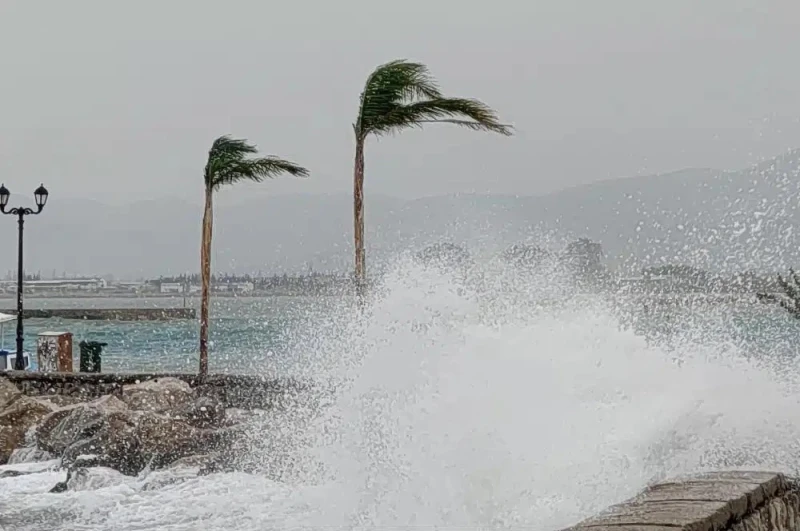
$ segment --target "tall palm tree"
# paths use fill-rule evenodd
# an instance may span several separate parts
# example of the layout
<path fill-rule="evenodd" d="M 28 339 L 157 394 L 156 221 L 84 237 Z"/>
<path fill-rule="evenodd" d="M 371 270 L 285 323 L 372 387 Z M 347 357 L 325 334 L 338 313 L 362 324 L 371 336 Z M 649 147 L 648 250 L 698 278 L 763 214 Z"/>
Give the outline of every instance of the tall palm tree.
<path fill-rule="evenodd" d="M 356 143 L 354 170 L 354 229 L 355 251 L 355 277 L 359 294 L 364 294 L 366 268 L 364 242 L 363 186 L 364 178 L 364 148 L 366 139 L 371 135 L 378 136 L 394 133 L 413 127 L 421 127 L 428 123 L 447 123 L 480 131 L 487 131 L 508 135 L 512 134 L 512 128 L 499 122 L 495 111 L 476 99 L 452 98 L 444 97 L 437 84 L 425 65 L 405 60 L 396 60 L 380 66 L 371 73 L 360 96 L 360 104 L 357 119 L 353 125 Z"/>
<path fill-rule="evenodd" d="M 209 301 L 211 266 L 211 248 L 213 221 L 213 194 L 224 186 L 244 181 L 253 181 L 258 182 L 284 174 L 304 177 L 309 175 L 308 170 L 294 163 L 271 156 L 259 158 L 248 158 L 257 153 L 257 147 L 243 139 L 233 139 L 226 135 L 215 140 L 209 152 L 204 174 L 205 204 L 203 219 L 201 247 L 201 282 L 202 286 L 200 320 L 200 376 L 206 376 L 208 371 L 208 335 Z"/>

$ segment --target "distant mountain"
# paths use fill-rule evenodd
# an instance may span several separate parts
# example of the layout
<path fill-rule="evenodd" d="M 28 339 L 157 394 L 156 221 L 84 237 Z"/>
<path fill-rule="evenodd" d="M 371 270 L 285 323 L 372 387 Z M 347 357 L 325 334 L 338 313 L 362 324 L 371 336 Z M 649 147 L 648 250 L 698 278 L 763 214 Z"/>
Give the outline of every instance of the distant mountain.
<path fill-rule="evenodd" d="M 406 200 L 368 194 L 366 200 L 368 260 L 378 264 L 404 249 L 418 250 L 433 243 L 449 241 L 466 247 L 474 257 L 496 253 L 514 243 L 527 242 L 560 251 L 573 239 L 585 236 L 603 244 L 609 264 L 624 269 L 678 262 L 712 270 L 777 270 L 800 264 L 800 149 L 742 171 L 726 172 L 708 169 L 689 169 L 667 174 L 608 180 L 540 196 L 455 195 Z M 59 200 L 53 197 L 44 214 L 26 225 L 26 264 L 29 271 L 99 274 L 112 273 L 122 277 L 165 275 L 198 270 L 201 206 L 170 198 L 114 207 L 87 200 Z M 248 272 L 299 271 L 311 266 L 318 270 L 345 270 L 350 267 L 352 250 L 352 200 L 350 194 L 269 196 L 217 207 L 215 218 L 214 260 L 217 271 Z M 5 252 L 0 259 L 0 272 L 15 268 L 16 226 L 8 218 L 0 226 L 0 236 Z"/>

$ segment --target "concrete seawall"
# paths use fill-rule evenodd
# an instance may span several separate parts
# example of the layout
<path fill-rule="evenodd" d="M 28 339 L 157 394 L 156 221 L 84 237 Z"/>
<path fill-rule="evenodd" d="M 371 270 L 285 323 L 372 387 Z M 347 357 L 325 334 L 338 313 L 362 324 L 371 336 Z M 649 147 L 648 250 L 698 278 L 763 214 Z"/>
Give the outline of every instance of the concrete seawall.
<path fill-rule="evenodd" d="M 134 308 L 114 309 L 92 308 L 68 308 L 64 309 L 24 309 L 22 318 L 50 318 L 57 317 L 67 319 L 96 320 L 141 321 L 148 321 L 182 319 L 194 319 L 197 311 L 193 308 Z M 16 310 L 0 310 L 1 313 L 16 315 Z"/>
<path fill-rule="evenodd" d="M 172 377 L 186 382 L 201 394 L 214 394 L 220 398 L 225 407 L 269 409 L 293 404 L 302 396 L 309 396 L 312 385 L 308 382 L 290 379 L 242 375 L 210 375 L 203 379 L 194 374 L 179 373 L 147 374 L 103 373 L 51 373 L 20 371 L 0 372 L 0 379 L 5 379 L 13 383 L 26 396 L 52 396 L 56 395 L 86 399 L 91 399 L 106 395 L 121 395 L 123 386 L 161 378 Z"/>
<path fill-rule="evenodd" d="M 611 507 L 602 513 L 578 524 L 566 531 L 674 531 L 678 529 L 692 531 L 800 531 L 800 487 L 778 472 L 715 472 L 685 477 L 651 486 L 633 499 Z"/>

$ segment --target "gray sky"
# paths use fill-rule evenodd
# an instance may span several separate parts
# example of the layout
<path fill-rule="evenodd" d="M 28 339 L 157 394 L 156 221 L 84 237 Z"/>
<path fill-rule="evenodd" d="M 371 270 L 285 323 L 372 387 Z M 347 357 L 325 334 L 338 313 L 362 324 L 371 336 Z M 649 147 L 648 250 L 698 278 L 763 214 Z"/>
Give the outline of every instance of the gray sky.
<path fill-rule="evenodd" d="M 350 192 L 352 176 L 352 123 L 363 81 L 376 64 L 402 57 L 427 62 L 447 94 L 481 98 L 519 129 L 512 139 L 438 127 L 371 142 L 367 149 L 367 192 L 410 197 L 455 192 L 536 194 L 595 180 L 698 166 L 734 169 L 800 145 L 799 1 L 795 0 L 500 0 L 411 0 L 393 4 L 372 0 L 300 0 L 293 2 L 178 0 L 0 0 L 0 175 L 12 192 L 29 194 L 43 180 L 53 198 L 82 196 L 113 203 L 175 195 L 199 202 L 205 153 L 214 137 L 227 133 L 251 139 L 266 152 L 295 160 L 313 170 L 311 180 L 283 180 L 229 192 L 226 199 L 243 198 L 252 193 Z"/>

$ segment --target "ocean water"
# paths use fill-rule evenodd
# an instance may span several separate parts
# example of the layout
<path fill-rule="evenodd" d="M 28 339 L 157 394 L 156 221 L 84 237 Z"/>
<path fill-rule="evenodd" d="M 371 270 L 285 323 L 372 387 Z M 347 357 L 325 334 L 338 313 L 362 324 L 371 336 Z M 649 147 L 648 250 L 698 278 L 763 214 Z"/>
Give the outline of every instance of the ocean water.
<path fill-rule="evenodd" d="M 772 308 L 749 304 L 644 312 L 634 304 L 575 291 L 567 280 L 554 276 L 539 277 L 489 269 L 488 281 L 475 285 L 445 270 L 400 262 L 365 308 L 340 299 L 289 301 L 294 310 L 268 312 L 275 301 L 236 301 L 215 325 L 215 353 L 232 367 L 313 377 L 326 389 L 313 403 L 271 413 L 252 425 L 250 450 L 240 458 L 251 464 L 252 473 L 221 473 L 197 478 L 192 470 L 153 471 L 132 479 L 101 469 L 63 494 L 46 493 L 63 475 L 50 463 L 25 463 L 3 467 L 26 467 L 33 474 L 0 480 L 0 529 L 164 530 L 367 529 L 559 529 L 636 493 L 647 484 L 675 474 L 722 469 L 769 469 L 797 473 L 800 466 L 800 415 L 795 322 Z M 192 324 L 135 324 L 119 337 L 139 337 L 136 326 L 179 338 L 189 357 Z M 223 337 L 221 324 L 229 320 L 232 331 L 249 330 L 250 336 Z M 148 350 L 157 356 L 175 351 L 172 345 Z M 105 325 L 88 324 L 96 337 Z M 141 347 L 117 351 L 122 359 Z M 253 309 L 263 303 L 263 315 Z"/>
<path fill-rule="evenodd" d="M 248 373 L 255 369 L 281 372 L 285 364 L 291 362 L 290 349 L 293 335 L 304 332 L 304 327 L 311 327 L 340 300 L 323 297 L 291 297 L 235 298 L 226 297 L 212 300 L 210 338 L 210 371 L 215 372 L 231 372 Z M 74 359 L 76 368 L 79 356 L 78 343 L 83 340 L 105 342 L 102 361 L 103 372 L 140 372 L 195 372 L 198 367 L 198 345 L 199 325 L 196 320 L 147 321 L 129 322 L 53 319 L 31 319 L 25 321 L 25 348 L 35 353 L 37 334 L 44 331 L 66 331 L 74 334 Z M 30 298 L 25 305 L 32 308 L 70 308 L 74 307 L 111 308 L 140 307 L 183 307 L 183 298 L 116 298 L 48 299 Z M 15 322 L 5 324 L 4 345 L 14 350 Z M 199 306 L 197 298 L 188 298 L 186 305 Z"/>

